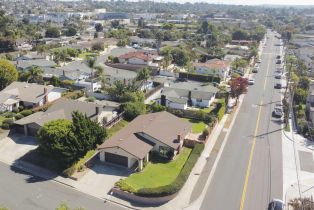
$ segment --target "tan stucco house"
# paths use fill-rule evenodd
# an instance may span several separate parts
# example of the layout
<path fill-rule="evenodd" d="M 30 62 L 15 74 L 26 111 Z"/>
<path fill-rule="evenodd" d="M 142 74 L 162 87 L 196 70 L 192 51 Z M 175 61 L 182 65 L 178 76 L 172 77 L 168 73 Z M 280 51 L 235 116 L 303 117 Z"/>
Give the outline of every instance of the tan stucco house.
<path fill-rule="evenodd" d="M 104 142 L 98 149 L 100 152 L 99 156 L 101 161 L 120 165 L 129 168 L 142 170 L 143 166 L 143 162 L 149 160 L 149 152 L 156 151 L 160 153 L 164 153 L 169 151 L 175 155 L 179 153 L 185 138 L 191 130 L 192 127 L 190 123 L 181 119 L 170 113 L 164 111 L 162 112 L 152 113 L 139 116 L 136 118 L 114 136 Z"/>

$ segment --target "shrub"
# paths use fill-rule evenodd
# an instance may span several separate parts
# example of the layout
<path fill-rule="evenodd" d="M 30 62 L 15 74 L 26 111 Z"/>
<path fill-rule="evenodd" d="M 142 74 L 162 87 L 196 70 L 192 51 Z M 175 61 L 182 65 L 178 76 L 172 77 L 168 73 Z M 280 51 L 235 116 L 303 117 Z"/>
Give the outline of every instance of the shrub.
<path fill-rule="evenodd" d="M 203 136 L 206 137 L 209 135 L 209 132 L 207 128 L 205 128 L 202 133 Z"/>
<path fill-rule="evenodd" d="M 156 112 L 165 111 L 166 109 L 167 108 L 157 103 L 153 103 L 155 104 L 152 104 L 150 108 L 152 111 L 152 112 Z"/>
<path fill-rule="evenodd" d="M 3 117 L 7 118 L 11 118 L 15 117 L 16 114 L 12 112 L 5 112 L 3 115 Z"/>
<path fill-rule="evenodd" d="M 9 129 L 9 125 L 5 123 L 2 123 L 2 124 L 1 128 L 7 130 Z"/>
<path fill-rule="evenodd" d="M 25 117 L 30 115 L 34 112 L 32 110 L 28 109 L 29 110 L 24 110 L 19 113 Z"/>
<path fill-rule="evenodd" d="M 14 121 L 12 118 L 6 118 L 8 119 L 4 119 L 3 122 L 4 123 L 9 125 L 9 126 L 13 125 Z"/>
<path fill-rule="evenodd" d="M 19 112 L 19 109 L 15 107 L 15 108 L 12 109 L 12 112 L 17 113 Z"/>
<path fill-rule="evenodd" d="M 189 176 L 191 171 L 202 152 L 204 148 L 204 144 L 196 144 L 191 153 L 185 164 L 181 170 L 180 174 L 177 177 L 175 181 L 168 185 L 154 188 L 146 188 L 140 189 L 136 192 L 122 181 L 118 182 L 116 186 L 121 186 L 123 187 L 119 189 L 122 189 L 129 192 L 135 192 L 137 195 L 145 197 L 152 197 L 165 196 L 173 194 L 178 192 L 183 186 Z"/>
<path fill-rule="evenodd" d="M 89 97 L 85 100 L 89 102 L 93 102 L 97 99 L 94 97 Z"/>
<path fill-rule="evenodd" d="M 76 171 L 77 169 L 75 165 L 72 165 L 72 166 L 64 170 L 62 173 L 63 176 L 68 177 L 72 176 Z"/>
<path fill-rule="evenodd" d="M 16 120 L 22 119 L 24 116 L 22 114 L 18 113 L 15 117 Z"/>
<path fill-rule="evenodd" d="M 20 112 L 24 110 L 24 106 L 20 105 L 18 108 Z"/>
<path fill-rule="evenodd" d="M 112 61 L 114 62 L 112 63 L 119 63 L 119 58 L 118 57 L 114 57 Z"/>

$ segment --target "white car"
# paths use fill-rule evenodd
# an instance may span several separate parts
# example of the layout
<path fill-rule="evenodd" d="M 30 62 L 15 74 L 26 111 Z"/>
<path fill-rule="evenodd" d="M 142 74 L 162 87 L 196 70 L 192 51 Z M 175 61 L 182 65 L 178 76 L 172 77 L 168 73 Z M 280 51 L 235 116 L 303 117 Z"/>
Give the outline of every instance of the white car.
<path fill-rule="evenodd" d="M 248 80 L 248 84 L 250 85 L 254 85 L 255 81 L 255 80 L 251 78 L 251 79 Z"/>
<path fill-rule="evenodd" d="M 279 117 L 280 119 L 283 115 L 283 108 L 282 104 L 276 104 L 274 109 L 273 114 L 274 117 Z"/>
<path fill-rule="evenodd" d="M 283 210 L 285 205 L 283 201 L 279 199 L 274 199 L 269 203 L 268 208 L 268 210 Z"/>

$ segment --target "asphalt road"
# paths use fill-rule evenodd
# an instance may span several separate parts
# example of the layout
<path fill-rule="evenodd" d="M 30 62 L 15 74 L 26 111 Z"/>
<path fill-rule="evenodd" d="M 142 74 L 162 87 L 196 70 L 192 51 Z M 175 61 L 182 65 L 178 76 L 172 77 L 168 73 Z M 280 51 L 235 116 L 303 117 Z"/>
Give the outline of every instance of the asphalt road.
<path fill-rule="evenodd" d="M 92 197 L 52 181 L 43 180 L 24 173 L 20 171 L 11 170 L 9 166 L 0 162 L 0 207 L 4 206 L 12 210 L 54 210 L 61 202 L 65 202 L 72 208 L 76 208 L 81 207 L 87 210 L 124 210 L 125 208 L 115 205 L 112 203 L 106 203 L 102 200 Z"/>
<path fill-rule="evenodd" d="M 278 119 L 272 117 L 272 112 L 276 103 L 280 102 L 280 90 L 274 89 L 276 79 L 274 78 L 275 66 L 275 57 L 279 52 L 279 46 L 274 46 L 280 42 L 269 32 L 267 43 L 262 55 L 259 72 L 254 75 L 255 80 L 255 84 L 249 87 L 249 91 L 245 97 L 238 115 L 232 128 L 212 179 L 207 191 L 201 207 L 202 210 L 265 210 L 270 200 L 274 198 L 282 198 L 283 183 L 282 176 L 281 123 Z"/>

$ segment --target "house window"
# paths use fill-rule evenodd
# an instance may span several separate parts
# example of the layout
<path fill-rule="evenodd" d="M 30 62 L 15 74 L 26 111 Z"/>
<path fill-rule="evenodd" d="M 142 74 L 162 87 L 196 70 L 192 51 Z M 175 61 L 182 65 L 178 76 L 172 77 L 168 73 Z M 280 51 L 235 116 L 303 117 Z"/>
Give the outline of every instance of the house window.
<path fill-rule="evenodd" d="M 172 158 L 174 154 L 173 149 L 170 148 L 165 146 L 159 146 L 159 152 L 160 156 L 161 156 L 168 159 L 172 159 Z"/>
<path fill-rule="evenodd" d="M 202 102 L 202 99 L 196 99 L 197 102 Z"/>

